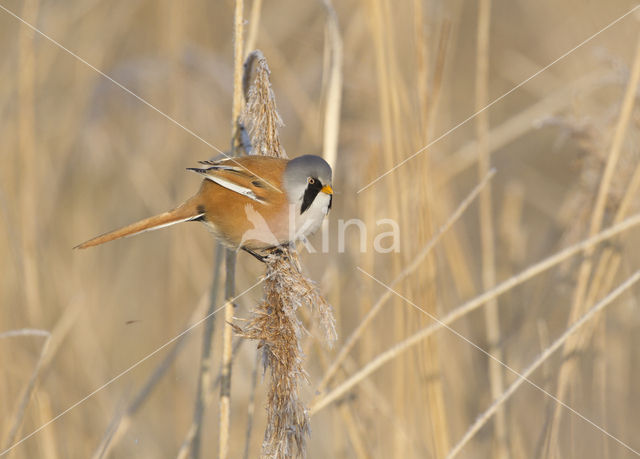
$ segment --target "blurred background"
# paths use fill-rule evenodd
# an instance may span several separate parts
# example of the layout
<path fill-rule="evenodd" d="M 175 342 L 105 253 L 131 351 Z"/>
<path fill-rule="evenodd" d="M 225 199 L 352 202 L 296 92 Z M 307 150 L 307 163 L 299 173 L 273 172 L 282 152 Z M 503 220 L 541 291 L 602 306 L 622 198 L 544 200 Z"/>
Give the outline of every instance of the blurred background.
<path fill-rule="evenodd" d="M 429 1 L 351 0 L 335 2 L 343 55 L 338 151 L 334 172 L 335 203 L 329 218 L 329 253 L 301 254 L 305 269 L 334 308 L 340 339 L 330 350 L 312 329 L 304 344 L 309 383 L 301 393 L 310 404 L 330 362 L 386 289 L 356 268 L 390 284 L 426 245 L 491 166 L 498 171 L 492 181 L 419 264 L 393 288 L 428 313 L 438 317 L 545 258 L 637 212 L 640 110 L 628 105 L 638 98 L 631 67 L 637 58 L 638 15 L 628 15 L 467 122 L 460 123 L 635 7 L 634 1 Z M 3 451 L 159 348 L 206 314 L 215 261 L 215 241 L 201 225 L 186 224 L 79 252 L 70 249 L 90 237 L 173 207 L 199 189 L 199 178 L 184 169 L 219 153 L 178 124 L 225 152 L 230 145 L 233 68 L 233 1 L 0 0 L 0 335 L 0 446 Z M 308 457 L 444 457 L 479 416 L 518 376 L 445 328 L 396 355 L 342 397 L 312 415 Z M 8 452 L 9 457 L 175 457 L 189 432 L 196 398 L 203 325 L 156 353 Z M 574 256 L 513 288 L 452 324 L 455 330 L 517 371 L 524 369 L 576 319 L 639 268 L 638 231 L 630 229 L 584 256 Z M 633 449 L 640 450 L 640 336 L 639 287 L 632 287 L 584 329 L 574 347 L 559 349 L 530 377 L 536 384 Z M 317 0 L 264 2 L 246 1 L 247 28 L 255 27 L 255 46 L 266 54 L 283 127 L 280 138 L 289 156 L 322 153 L 332 46 L 327 5 Z M 635 457 L 634 452 L 525 382 L 460 452 L 460 457 Z M 265 395 L 269 377 L 258 373 L 255 391 L 256 342 L 239 343 L 232 372 L 231 457 L 258 456 L 265 427 Z M 328 387 L 336 387 L 380 354 L 433 322 L 426 314 L 394 294 L 367 325 Z M 213 387 L 202 425 L 202 458 L 218 454 L 218 389 Z M 400 229 L 400 252 L 375 253 L 373 243 L 384 217 L 396 220 Z M 264 268 L 252 257 L 240 253 L 237 268 L 238 293 L 254 285 Z M 338 221 L 359 218 L 366 223 L 365 251 L 361 252 L 357 228 L 349 227 L 345 252 L 337 251 Z M 262 295 L 259 285 L 238 299 L 237 318 L 247 318 Z M 222 317 L 215 316 L 212 366 L 216 376 L 220 363 Z M 175 123 L 96 72 L 96 68 L 174 119 Z M 8 9 L 62 45 L 56 45 L 9 15 Z M 367 188 L 361 188 L 429 144 L 425 150 Z M 245 441 L 249 416 L 254 421 L 248 445 Z"/>

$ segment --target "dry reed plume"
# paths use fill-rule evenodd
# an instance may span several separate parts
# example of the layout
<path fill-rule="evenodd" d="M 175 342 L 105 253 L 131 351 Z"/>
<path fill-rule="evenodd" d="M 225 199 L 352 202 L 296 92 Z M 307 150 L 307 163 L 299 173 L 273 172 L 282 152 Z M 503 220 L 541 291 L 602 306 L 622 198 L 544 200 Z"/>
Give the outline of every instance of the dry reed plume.
<path fill-rule="evenodd" d="M 300 386 L 309 380 L 302 364 L 304 357 L 301 346 L 306 330 L 295 314 L 301 306 L 320 311 L 330 337 L 335 340 L 335 333 L 330 308 L 316 290 L 302 274 L 297 261 L 288 253 L 270 255 L 266 262 L 267 266 L 265 286 L 265 298 L 252 313 L 252 317 L 247 324 L 237 330 L 243 337 L 259 341 L 259 347 L 265 372 L 270 372 L 270 386 L 267 398 L 267 424 L 263 446 L 264 457 L 284 458 L 295 456 L 306 456 L 306 441 L 310 431 L 308 410 L 305 403 L 300 399 Z"/>
<path fill-rule="evenodd" d="M 329 343 L 336 340 L 335 324 L 331 308 L 311 282 L 304 276 L 294 246 L 273 250 L 265 260 L 266 268 L 264 292 L 264 299 L 252 313 L 252 317 L 247 324 L 237 330 L 241 336 L 258 341 L 261 352 L 264 371 L 270 373 L 270 385 L 267 401 L 267 424 L 262 451 L 264 457 L 283 458 L 297 456 L 306 456 L 306 440 L 310 432 L 308 410 L 300 398 L 300 385 L 308 380 L 303 365 L 303 354 L 301 344 L 306 331 L 296 315 L 298 308 L 305 307 L 317 314 Z M 283 124 L 276 108 L 275 99 L 269 78 L 270 73 L 266 60 L 260 51 L 255 51 L 249 55 L 245 64 L 245 81 L 253 81 L 245 85 L 246 105 L 242 118 L 243 123 L 248 127 L 253 151 L 258 154 L 280 157 L 287 157 L 279 142 L 278 128 Z"/>

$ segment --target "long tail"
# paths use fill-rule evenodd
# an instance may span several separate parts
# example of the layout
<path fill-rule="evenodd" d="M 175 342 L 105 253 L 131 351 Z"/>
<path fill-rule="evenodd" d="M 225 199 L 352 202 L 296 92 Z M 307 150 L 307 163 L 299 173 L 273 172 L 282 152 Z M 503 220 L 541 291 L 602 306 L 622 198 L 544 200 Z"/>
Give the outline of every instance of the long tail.
<path fill-rule="evenodd" d="M 154 216 L 144 219 L 121 228 L 101 235 L 91 239 L 73 248 L 82 249 L 102 244 L 119 238 L 131 236 L 144 232 L 158 229 L 170 226 L 178 223 L 195 220 L 203 216 L 202 207 L 199 206 L 191 199 L 173 210 Z"/>

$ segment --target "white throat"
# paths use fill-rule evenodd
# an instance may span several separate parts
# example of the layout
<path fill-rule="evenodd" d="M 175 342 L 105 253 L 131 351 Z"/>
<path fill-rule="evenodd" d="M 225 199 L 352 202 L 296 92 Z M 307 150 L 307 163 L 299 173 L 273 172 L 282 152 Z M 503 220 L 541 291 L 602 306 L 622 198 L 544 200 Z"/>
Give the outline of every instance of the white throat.
<path fill-rule="evenodd" d="M 309 207 L 301 214 L 300 211 L 302 204 L 302 197 L 299 198 L 298 201 L 290 205 L 290 211 L 289 215 L 290 229 L 293 229 L 292 234 L 292 240 L 299 240 L 308 236 L 316 232 L 320 227 L 324 218 L 328 214 L 331 196 L 320 191 Z"/>

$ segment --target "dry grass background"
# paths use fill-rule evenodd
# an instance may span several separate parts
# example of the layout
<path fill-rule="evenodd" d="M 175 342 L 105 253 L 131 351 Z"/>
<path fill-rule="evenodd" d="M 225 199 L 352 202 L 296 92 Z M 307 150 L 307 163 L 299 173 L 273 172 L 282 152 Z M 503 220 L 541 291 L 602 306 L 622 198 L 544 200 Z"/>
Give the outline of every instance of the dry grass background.
<path fill-rule="evenodd" d="M 301 396 L 309 403 L 323 400 L 315 391 L 345 342 L 387 290 L 357 267 L 388 284 L 404 272 L 393 289 L 437 318 L 532 265 L 638 212 L 640 110 L 633 81 L 639 18 L 631 14 L 571 54 L 361 193 L 362 187 L 635 6 L 631 1 L 448 2 L 432 1 L 349 0 L 335 3 L 343 49 L 343 94 L 334 189 L 338 190 L 330 219 L 330 254 L 303 255 L 304 266 L 335 308 L 339 338 L 334 350 L 324 347 L 316 335 L 303 344 L 309 381 Z M 188 224 L 81 252 L 69 249 L 89 236 L 171 207 L 197 190 L 199 179 L 183 169 L 217 154 L 213 149 L 0 10 L 0 334 L 0 446 L 3 450 L 91 393 L 205 315 L 212 275 L 214 243 L 203 227 Z M 233 78 L 233 2 L 0 0 L 5 6 L 218 148 L 228 150 Z M 331 404 L 312 412 L 308 457 L 443 457 L 517 376 L 450 331 L 441 329 L 388 361 Z M 97 452 L 114 419 L 126 413 L 127 425 L 109 447 L 110 457 L 174 457 L 191 427 L 202 345 L 202 325 L 180 339 L 176 357 L 143 402 L 130 413 L 136 395 L 173 348 L 169 345 L 7 453 L 12 457 L 87 457 Z M 529 279 L 450 324 L 459 333 L 522 372 L 578 318 L 638 269 L 638 231 L 630 229 Z M 633 448 L 639 451 L 640 315 L 634 285 L 531 373 L 533 382 Z M 290 0 L 263 3 L 255 42 L 269 61 L 274 92 L 285 125 L 280 138 L 289 155 L 322 152 L 329 75 L 328 38 L 334 34 L 323 2 Z M 460 457 L 635 457 L 634 453 L 525 382 L 460 452 Z M 397 295 L 391 295 L 361 334 L 326 387 L 335 388 L 385 351 L 432 323 L 428 316 Z M 259 374 L 254 391 L 256 343 L 236 344 L 231 393 L 230 457 L 243 456 L 249 413 L 253 413 L 249 458 L 258 455 L 266 422 L 266 387 Z M 416 258 L 490 167 L 497 168 L 491 183 L 416 265 Z M 372 251 L 379 218 L 396 218 L 401 228 L 401 252 L 381 255 Z M 353 227 L 345 254 L 337 251 L 337 220 L 361 217 L 368 226 L 367 253 L 360 253 Z M 213 400 L 203 415 L 201 455 L 208 458 L 217 452 L 218 404 Z M 264 269 L 253 258 L 240 254 L 236 277 L 238 293 L 253 285 Z M 237 316 L 246 318 L 262 294 L 258 286 L 238 300 Z M 213 374 L 220 368 L 223 320 L 214 322 Z M 21 417 L 21 398 L 30 396 Z"/>

